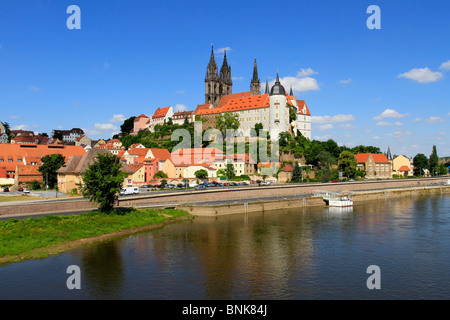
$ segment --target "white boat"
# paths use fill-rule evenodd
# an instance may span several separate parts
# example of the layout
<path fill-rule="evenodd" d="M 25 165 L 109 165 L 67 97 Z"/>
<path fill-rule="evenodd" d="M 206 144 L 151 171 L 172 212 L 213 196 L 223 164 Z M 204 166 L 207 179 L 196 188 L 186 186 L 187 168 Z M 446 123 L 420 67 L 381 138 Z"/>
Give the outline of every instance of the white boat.
<path fill-rule="evenodd" d="M 353 206 L 353 201 L 351 196 L 350 193 L 341 193 L 317 190 L 312 193 L 316 196 L 322 197 L 326 205 L 330 207 L 349 207 Z"/>

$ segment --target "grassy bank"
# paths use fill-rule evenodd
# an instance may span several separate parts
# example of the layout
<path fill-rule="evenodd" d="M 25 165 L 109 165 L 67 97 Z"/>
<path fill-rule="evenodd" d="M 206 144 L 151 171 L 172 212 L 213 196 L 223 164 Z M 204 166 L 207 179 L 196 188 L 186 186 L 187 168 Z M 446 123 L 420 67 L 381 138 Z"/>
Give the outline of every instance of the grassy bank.
<path fill-rule="evenodd" d="M 10 219 L 6 221 L 0 221 L 0 264 L 28 259 L 41 258 L 57 253 L 94 241 L 98 241 L 113 236 L 159 227 L 168 222 L 188 216 L 187 212 L 174 209 L 162 209 L 158 210 L 152 209 L 128 209 L 109 214 L 105 214 L 97 212 L 84 213 L 79 215 L 61 216 L 48 216 L 37 218 L 28 218 L 24 220 Z"/>
<path fill-rule="evenodd" d="M 41 198 L 25 195 L 19 195 L 17 196 L 0 196 L 0 202 L 17 201 L 27 201 L 36 200 L 40 200 Z"/>

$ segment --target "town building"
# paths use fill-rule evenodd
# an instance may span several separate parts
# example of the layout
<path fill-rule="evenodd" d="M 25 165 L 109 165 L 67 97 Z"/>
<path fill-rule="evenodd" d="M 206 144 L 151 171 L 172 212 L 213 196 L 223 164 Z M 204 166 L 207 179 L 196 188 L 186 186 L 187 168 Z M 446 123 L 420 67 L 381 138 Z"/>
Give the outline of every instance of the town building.
<path fill-rule="evenodd" d="M 79 128 L 73 128 L 70 130 L 58 130 L 56 129 L 52 130 L 52 132 L 51 136 L 54 137 L 56 133 L 57 134 L 61 134 L 62 138 L 62 141 L 65 143 L 75 143 L 75 142 L 77 138 L 82 136 L 85 134 L 83 130 Z"/>
<path fill-rule="evenodd" d="M 17 166 L 25 165 L 26 166 L 40 166 L 42 163 L 41 158 L 44 156 L 54 154 L 61 154 L 67 162 L 72 157 L 76 155 L 82 155 L 86 152 L 82 147 L 78 146 L 53 145 L 19 144 L 0 144 L 0 167 L 4 167 L 6 170 L 6 178 L 15 178 Z"/>
<path fill-rule="evenodd" d="M 90 165 L 94 163 L 99 154 L 105 154 L 109 152 L 108 150 L 104 149 L 99 149 L 93 148 L 81 155 L 76 155 L 72 157 L 59 169 L 57 174 L 58 180 L 58 187 L 60 191 L 65 193 L 69 193 L 75 190 L 79 192 L 84 183 L 83 180 L 83 176 L 86 172 Z M 133 176 L 136 172 L 129 168 L 127 165 L 123 164 L 121 170 L 122 170 L 128 173 L 128 175 L 124 180 L 124 184 L 129 184 L 129 180 L 131 179 L 131 184 L 133 184 Z"/>
<path fill-rule="evenodd" d="M 360 153 L 355 155 L 357 162 L 357 169 L 359 169 L 366 172 L 366 178 L 371 179 L 379 178 L 384 179 L 392 177 L 392 165 L 385 154 L 364 153 Z"/>
<path fill-rule="evenodd" d="M 395 157 L 392 161 L 392 175 L 396 175 L 400 177 L 404 177 L 413 176 L 413 168 L 411 159 L 403 155 L 400 155 Z"/>
<path fill-rule="evenodd" d="M 145 130 L 149 127 L 150 121 L 150 117 L 147 116 L 143 114 L 140 115 L 136 117 L 135 118 L 133 124 L 133 128 L 131 132 L 132 135 L 137 135 L 141 130 Z"/>
<path fill-rule="evenodd" d="M 195 113 L 192 111 L 182 111 L 180 112 L 175 112 L 172 117 L 172 120 L 173 124 L 174 124 L 182 125 L 186 123 L 184 122 L 191 123 L 194 121 L 193 115 Z"/>

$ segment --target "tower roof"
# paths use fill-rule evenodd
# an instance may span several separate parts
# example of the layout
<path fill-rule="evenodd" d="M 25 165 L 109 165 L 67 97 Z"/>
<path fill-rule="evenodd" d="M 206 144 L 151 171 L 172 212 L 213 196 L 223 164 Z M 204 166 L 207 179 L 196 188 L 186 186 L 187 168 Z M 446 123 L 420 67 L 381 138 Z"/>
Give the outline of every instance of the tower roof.
<path fill-rule="evenodd" d="M 252 82 L 259 82 L 257 67 L 256 59 L 255 57 L 254 62 L 253 75 Z"/>
<path fill-rule="evenodd" d="M 275 84 L 272 86 L 271 90 L 270 95 L 286 95 L 286 93 L 285 89 L 281 84 L 279 80 L 279 76 L 277 71 L 277 76 Z"/>
<path fill-rule="evenodd" d="M 213 44 L 212 46 L 210 60 L 207 67 L 206 78 L 205 80 L 213 79 L 217 79 L 218 77 L 218 71 L 216 63 L 214 57 L 214 53 Z"/>

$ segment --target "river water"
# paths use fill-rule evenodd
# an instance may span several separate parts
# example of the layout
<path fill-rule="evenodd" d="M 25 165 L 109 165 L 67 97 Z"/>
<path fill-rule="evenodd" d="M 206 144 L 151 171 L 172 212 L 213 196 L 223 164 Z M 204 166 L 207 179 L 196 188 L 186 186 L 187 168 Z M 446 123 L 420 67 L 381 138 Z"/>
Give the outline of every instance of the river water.
<path fill-rule="evenodd" d="M 271 299 L 275 300 L 308 299 L 450 299 L 450 195 L 418 198 L 407 198 L 368 202 L 346 210 L 321 208 L 311 208 L 283 211 L 233 215 L 214 218 L 199 217 L 151 231 L 118 238 L 86 246 L 44 259 L 27 261 L 0 266 L 0 299 L 194 299 Z M 66 280 L 72 275 L 65 272 L 70 264 L 80 267 L 81 289 L 68 290 Z M 366 270 L 373 264 L 379 267 L 377 282 L 381 289 L 368 289 L 366 280 L 373 275 Z"/>

